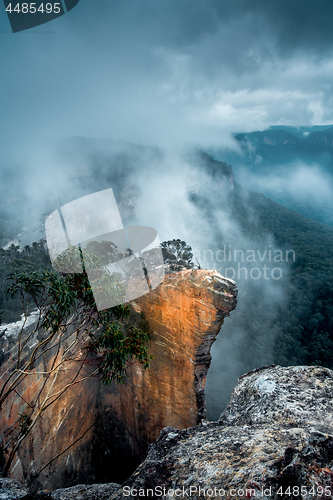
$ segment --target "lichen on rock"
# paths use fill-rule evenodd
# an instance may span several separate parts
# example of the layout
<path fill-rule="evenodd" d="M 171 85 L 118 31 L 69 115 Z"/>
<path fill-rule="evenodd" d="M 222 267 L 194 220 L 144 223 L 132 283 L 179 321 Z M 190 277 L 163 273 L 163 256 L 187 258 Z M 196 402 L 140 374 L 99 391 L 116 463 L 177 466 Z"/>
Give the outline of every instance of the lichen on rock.
<path fill-rule="evenodd" d="M 218 421 L 182 430 L 170 428 L 163 429 L 157 441 L 150 446 L 146 460 L 113 496 L 114 500 L 122 498 L 124 491 L 141 491 L 142 496 L 150 497 L 147 491 L 162 491 L 163 495 L 155 495 L 161 498 L 170 498 L 177 490 L 194 499 L 212 496 L 228 499 L 256 497 L 270 498 L 275 500 L 294 497 L 309 499 L 333 498 L 333 403 L 331 397 L 333 386 L 333 372 L 327 368 L 302 366 L 292 367 L 273 366 L 255 370 L 240 378 L 232 394 L 230 403 Z"/>

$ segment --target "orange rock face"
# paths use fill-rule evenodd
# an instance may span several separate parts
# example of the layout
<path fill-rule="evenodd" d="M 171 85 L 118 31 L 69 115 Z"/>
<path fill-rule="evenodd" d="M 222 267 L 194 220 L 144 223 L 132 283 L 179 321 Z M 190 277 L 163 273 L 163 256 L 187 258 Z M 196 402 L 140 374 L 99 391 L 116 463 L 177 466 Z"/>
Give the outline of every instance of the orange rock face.
<path fill-rule="evenodd" d="M 167 425 L 181 429 L 196 425 L 205 416 L 204 387 L 207 371 L 211 360 L 210 348 L 218 333 L 225 317 L 236 305 L 234 286 L 214 271 L 199 270 L 193 271 L 188 270 L 166 276 L 162 286 L 139 299 L 133 304 L 137 311 L 145 314 L 152 332 L 150 344 L 150 352 L 154 357 L 149 370 L 142 370 L 137 363 L 131 364 L 129 381 L 125 385 L 117 387 L 117 398 L 128 420 L 128 428 L 136 429 L 141 426 L 134 416 L 139 408 L 145 408 L 145 421 L 140 433 L 146 441 L 151 442 L 157 438 L 161 429 Z"/>
<path fill-rule="evenodd" d="M 129 362 L 128 377 L 125 383 L 101 388 L 97 379 L 89 379 L 68 389 L 58 400 L 45 411 L 38 424 L 22 443 L 10 474 L 14 479 L 28 483 L 36 472 L 58 454 L 63 453 L 43 471 L 34 482 L 36 489 L 41 487 L 51 489 L 69 486 L 79 482 L 123 481 L 145 457 L 148 445 L 158 437 L 160 430 L 168 425 L 180 429 L 195 426 L 205 415 L 204 385 L 211 358 L 210 349 L 226 316 L 235 308 L 237 291 L 235 284 L 215 271 L 199 270 L 187 270 L 166 275 L 161 286 L 132 303 L 139 319 L 143 315 L 148 322 L 151 335 L 148 352 L 154 356 L 149 369 L 144 370 L 138 362 Z M 24 411 L 24 402 L 21 398 L 13 400 L 2 411 L 0 420 L 1 430 L 8 434 L 13 426 L 17 425 L 16 416 Z M 24 400 L 32 399 L 33 386 L 22 388 Z M 65 373 L 58 379 L 59 386 L 64 383 Z M 69 448 L 82 434 L 82 438 Z"/>

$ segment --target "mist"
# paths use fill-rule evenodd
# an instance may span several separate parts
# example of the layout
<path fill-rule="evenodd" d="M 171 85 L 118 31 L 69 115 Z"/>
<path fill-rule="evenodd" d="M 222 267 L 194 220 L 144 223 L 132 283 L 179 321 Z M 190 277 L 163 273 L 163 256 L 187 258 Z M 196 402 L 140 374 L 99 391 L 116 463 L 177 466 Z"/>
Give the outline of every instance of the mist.
<path fill-rule="evenodd" d="M 333 178 L 332 173 L 327 167 L 327 160 L 321 164 L 298 160 L 290 163 L 272 165 L 262 168 L 258 167 L 257 172 L 252 168 L 250 170 L 246 164 L 237 163 L 234 169 L 236 177 L 242 184 L 250 189 L 263 193 L 271 199 L 285 206 L 319 222 L 331 225 L 333 224 Z"/>
<path fill-rule="evenodd" d="M 189 148 L 167 149 L 134 145 L 120 141 L 77 138 L 55 143 L 52 149 L 30 159 L 35 168 L 28 171 L 35 173 L 22 179 L 26 195 L 19 205 L 12 205 L 12 217 L 15 222 L 14 228 L 19 234 L 21 247 L 44 236 L 43 222 L 46 216 L 60 206 L 77 198 L 109 187 L 113 188 L 124 225 L 147 225 L 157 230 L 161 242 L 179 238 L 186 241 L 193 249 L 195 263 L 202 268 L 215 269 L 223 275 L 237 282 L 239 289 L 238 306 L 225 321 L 218 339 L 212 350 L 213 359 L 206 386 L 208 417 L 216 420 L 227 403 L 236 378 L 250 369 L 272 362 L 276 330 L 274 326 L 279 308 L 283 307 L 285 299 L 284 294 L 288 281 L 289 264 L 284 257 L 275 264 L 274 257 L 278 247 L 270 234 L 257 239 L 244 230 L 230 210 L 228 198 L 232 192 L 232 180 L 222 175 L 216 179 L 198 151 Z M 248 342 L 249 332 L 253 329 L 253 342 L 248 348 L 250 358 L 244 360 L 239 358 L 238 345 L 243 342 Z M 241 200 L 249 215 L 253 210 L 245 194 Z M 254 212 L 251 217 L 251 225 L 259 225 Z M 252 321 L 255 308 L 258 320 Z M 244 332 L 244 322 L 250 324 Z"/>
<path fill-rule="evenodd" d="M 260 174 L 252 171 L 247 170 L 245 166 L 238 165 L 236 169 L 237 177 L 241 180 L 242 184 L 257 191 L 271 194 L 283 193 L 287 194 L 300 201 L 307 199 L 309 201 L 315 203 L 326 203 L 332 199 L 333 185 L 333 180 L 332 175 L 325 170 L 320 164 L 308 164 L 301 161 L 291 162 L 293 163 L 275 165 L 270 168 L 265 169 L 265 175 L 261 170 Z"/>
<path fill-rule="evenodd" d="M 179 237 L 191 245 L 201 266 L 227 272 L 237 281 L 240 291 L 237 309 L 227 318 L 213 350 L 213 360 L 207 383 L 209 418 L 216 418 L 227 402 L 236 378 L 247 370 L 271 362 L 277 333 L 276 318 L 285 301 L 289 264 L 281 260 L 282 277 L 276 280 L 270 273 L 272 266 L 266 255 L 280 249 L 271 234 L 257 238 L 244 228 L 227 204 L 228 181 L 218 187 L 198 160 L 190 160 L 188 152 L 197 149 L 231 151 L 236 157 L 241 152 L 233 133 L 263 130 L 273 124 L 296 125 L 329 124 L 333 118 L 333 33 L 331 27 L 332 3 L 325 1 L 303 2 L 301 10 L 285 0 L 260 1 L 176 0 L 82 0 L 71 12 L 45 25 L 13 35 L 5 12 L 0 10 L 1 61 L 0 181 L 1 238 L 2 246 L 18 236 L 21 246 L 43 237 L 43 219 L 58 207 L 87 194 L 112 186 L 124 223 L 153 226 L 162 241 Z M 311 200 L 314 207 L 328 206 L 332 191 L 332 181 L 318 164 L 296 163 L 292 168 L 251 175 L 240 162 L 233 171 L 238 182 L 256 191 L 261 191 L 293 208 L 293 203 L 306 204 Z M 226 249 L 266 253 L 263 261 L 220 262 L 215 256 Z M 251 216 L 252 210 L 244 190 L 241 201 L 244 212 Z M 237 348 L 248 341 L 248 359 L 240 359 Z M 245 317 L 252 336 L 241 326 Z M 262 269 L 265 264 L 270 268 L 267 279 Z M 261 224 L 252 213 L 252 226 Z M 238 274 L 238 264 L 245 269 Z M 215 257 L 206 261 L 205 254 Z"/>

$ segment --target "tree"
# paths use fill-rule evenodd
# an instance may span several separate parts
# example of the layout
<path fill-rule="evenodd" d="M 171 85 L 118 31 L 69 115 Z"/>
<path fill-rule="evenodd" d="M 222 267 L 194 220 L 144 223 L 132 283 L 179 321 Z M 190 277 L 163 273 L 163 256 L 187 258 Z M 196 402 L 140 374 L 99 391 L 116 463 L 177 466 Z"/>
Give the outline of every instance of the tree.
<path fill-rule="evenodd" d="M 165 263 L 170 265 L 170 269 L 175 270 L 179 270 L 184 267 L 190 269 L 194 267 L 194 264 L 192 260 L 193 256 L 192 249 L 186 242 L 179 239 L 174 239 L 161 243 L 162 252 Z"/>
<path fill-rule="evenodd" d="M 12 245 L 9 249 L 5 250 L 0 247 L 0 308 L 3 312 L 2 318 L 4 322 L 9 323 L 19 320 L 22 312 L 22 308 L 19 297 L 12 298 L 6 293 L 8 286 L 6 279 L 8 275 L 16 272 L 19 273 L 25 271 L 33 272 L 42 269 L 52 269 L 45 239 L 37 243 L 35 242 L 30 246 L 26 245 L 22 250 L 17 246 Z"/>
<path fill-rule="evenodd" d="M 110 384 L 114 380 L 121 383 L 126 376 L 126 363 L 131 358 L 137 359 L 146 369 L 149 365 L 149 355 L 145 344 L 149 338 L 149 333 L 129 323 L 130 305 L 121 305 L 101 311 L 97 309 L 86 271 L 87 267 L 99 269 L 99 285 L 102 293 L 116 295 L 121 298 L 124 293 L 124 288 L 117 278 L 111 275 L 94 252 L 85 256 L 83 273 L 67 273 L 50 270 L 12 273 L 8 278 L 10 295 L 20 297 L 24 315 L 24 323 L 6 362 L 6 379 L 1 378 L 0 393 L 0 409 L 12 398 L 23 398 L 25 408 L 24 412 L 17 416 L 18 425 L 1 445 L 5 460 L 3 476 L 7 475 L 19 446 L 35 425 L 39 417 L 70 387 L 92 377 L 99 377 L 102 385 Z M 77 249 L 71 248 L 58 258 L 59 269 L 65 270 L 67 264 L 72 271 L 83 262 L 81 252 L 78 257 Z M 33 401 L 25 401 L 20 392 L 25 384 L 34 382 L 38 388 Z M 32 304 L 37 310 L 37 322 L 31 332 L 23 330 Z"/>

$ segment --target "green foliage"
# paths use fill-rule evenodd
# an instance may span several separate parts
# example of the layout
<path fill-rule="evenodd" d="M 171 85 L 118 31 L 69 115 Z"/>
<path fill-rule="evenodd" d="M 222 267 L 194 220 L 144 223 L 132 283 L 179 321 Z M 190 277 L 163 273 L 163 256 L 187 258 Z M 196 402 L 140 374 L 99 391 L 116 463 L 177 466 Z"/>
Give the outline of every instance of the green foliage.
<path fill-rule="evenodd" d="M 92 254 L 99 255 L 102 264 L 106 265 L 113 262 L 117 261 L 123 258 L 123 254 L 118 251 L 118 247 L 113 242 L 109 241 L 100 241 L 102 242 L 94 241 L 90 241 L 86 247 L 86 251 Z"/>
<path fill-rule="evenodd" d="M 92 341 L 91 348 L 95 351 L 103 354 L 103 361 L 100 366 L 101 379 L 102 385 L 109 385 L 114 378 L 118 381 L 123 381 L 126 370 L 126 362 L 130 357 L 134 357 L 143 364 L 144 368 L 148 368 L 150 356 L 148 356 L 147 347 L 143 344 L 149 340 L 148 334 L 133 326 L 128 326 L 126 337 L 115 322 L 105 325 L 105 329 L 93 343 Z"/>
<path fill-rule="evenodd" d="M 7 323 L 19 320 L 22 313 L 22 305 L 19 295 L 13 296 L 7 295 L 8 284 L 6 280 L 7 276 L 14 273 L 27 272 L 32 272 L 44 269 L 50 269 L 51 265 L 45 241 L 41 240 L 39 243 L 34 242 L 31 246 L 26 245 L 21 252 L 19 247 L 13 245 L 7 250 L 0 248 L 0 309 L 2 312 L 2 321 Z"/>
<path fill-rule="evenodd" d="M 51 333 L 48 342 L 58 333 L 61 328 L 65 328 L 74 314 L 90 338 L 87 350 L 98 355 L 100 360 L 99 371 L 103 385 L 110 384 L 112 380 L 123 381 L 126 374 L 126 363 L 131 358 L 137 359 L 145 368 L 149 366 L 150 357 L 145 344 L 149 339 L 148 333 L 126 322 L 130 315 L 130 307 L 126 305 L 119 305 L 109 309 L 98 311 L 86 272 L 76 273 L 61 273 L 51 270 L 42 270 L 30 272 L 18 272 L 10 274 L 6 279 L 9 283 L 8 292 L 11 297 L 19 296 L 23 305 L 32 304 L 40 310 L 42 319 L 40 327 Z M 122 284 L 103 267 L 99 258 L 92 253 L 89 258 L 85 258 L 85 268 L 96 268 L 99 272 L 97 279 L 100 296 L 104 294 L 122 300 L 125 292 Z M 58 262 L 58 267 L 79 269 L 78 258 L 82 263 L 80 254 L 73 247 L 62 254 Z"/>
<path fill-rule="evenodd" d="M 45 410 L 51 405 L 71 386 L 94 376 L 99 376 L 102 385 L 109 385 L 112 381 L 123 382 L 127 374 L 126 369 L 128 361 L 132 358 L 140 362 L 147 369 L 151 359 L 146 344 L 149 339 L 149 329 L 137 327 L 141 324 L 146 327 L 144 318 L 140 318 L 139 325 L 132 324 L 131 310 L 129 305 L 123 304 L 125 289 L 117 277 L 113 276 L 104 265 L 106 258 L 110 259 L 110 254 L 96 255 L 96 247 L 92 246 L 89 252 L 85 252 L 84 261 L 81 250 L 75 247 L 70 248 L 57 258 L 55 265 L 59 271 L 49 269 L 35 270 L 33 265 L 27 266 L 28 270 L 22 270 L 21 266 L 7 277 L 8 293 L 12 300 L 19 300 L 26 319 L 30 305 L 39 312 L 37 323 L 32 330 L 24 331 L 23 327 L 15 339 L 16 349 L 12 351 L 11 368 L 5 371 L 0 390 L 0 408 L 13 393 L 27 404 L 27 410 L 17 416 L 20 432 L 10 437 L 7 443 L 5 436 L 1 446 L 5 454 L 5 462 L 2 474 L 7 475 L 20 445 Z M 29 379 L 32 383 L 34 378 L 43 374 L 43 383 L 35 395 L 35 399 L 29 402 L 25 401 L 20 394 L 21 381 Z M 97 286 L 99 296 L 116 299 L 121 305 L 100 311 L 97 308 L 89 279 L 86 271 L 94 271 L 94 290 Z M 66 373 L 65 382 L 53 390 L 60 371 Z M 19 261 L 21 256 L 15 246 L 10 250 L 14 256 L 10 263 Z M 114 257 L 114 249 L 104 245 L 104 250 L 110 251 Z M 35 371 L 36 366 L 44 366 L 41 371 Z M 32 250 L 40 248 L 35 245 Z"/>
<path fill-rule="evenodd" d="M 19 424 L 21 431 L 22 435 L 26 435 L 29 433 L 29 429 L 31 425 L 33 422 L 29 414 L 25 413 L 19 415 Z"/>
<path fill-rule="evenodd" d="M 183 268 L 181 267 L 189 268 L 193 268 L 194 264 L 192 260 L 193 257 L 192 248 L 186 244 L 186 242 L 179 239 L 174 239 L 161 243 L 162 252 L 164 261 L 167 264 L 169 264 L 171 269 L 176 270 Z"/>

